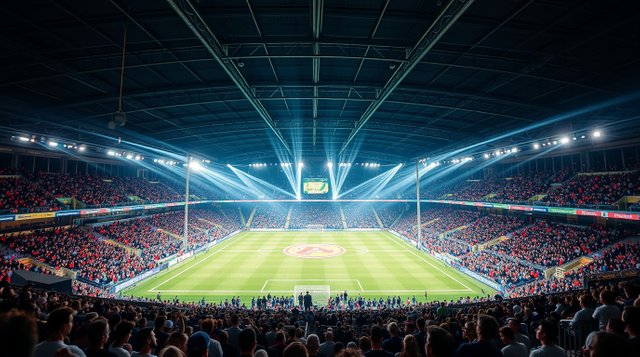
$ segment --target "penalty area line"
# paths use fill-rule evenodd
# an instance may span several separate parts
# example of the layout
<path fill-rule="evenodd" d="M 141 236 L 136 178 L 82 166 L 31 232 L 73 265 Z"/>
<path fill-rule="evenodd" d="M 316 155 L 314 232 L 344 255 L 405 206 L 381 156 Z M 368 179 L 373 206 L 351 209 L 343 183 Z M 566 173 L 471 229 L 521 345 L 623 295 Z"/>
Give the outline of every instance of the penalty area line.
<path fill-rule="evenodd" d="M 473 290 L 463 283 L 457 279 L 441 269 L 426 259 L 425 257 L 421 256 L 414 252 L 408 249 L 406 249 L 406 251 L 413 255 L 417 257 L 445 275 L 459 284 L 466 288 L 468 292 L 473 292 Z M 387 235 L 388 239 L 395 243 L 395 244 L 400 245 L 402 246 L 400 242 L 397 241 L 399 238 L 395 236 L 391 236 Z"/>
<path fill-rule="evenodd" d="M 228 240 L 232 241 L 228 245 L 223 247 L 218 250 L 213 252 L 206 256 L 200 261 L 187 268 L 180 272 L 172 276 L 156 286 L 147 291 L 149 292 L 157 292 L 159 287 L 172 280 L 195 267 L 201 264 L 207 260 L 211 257 L 223 251 L 231 245 L 236 243 L 237 239 L 238 235 L 236 235 Z"/>

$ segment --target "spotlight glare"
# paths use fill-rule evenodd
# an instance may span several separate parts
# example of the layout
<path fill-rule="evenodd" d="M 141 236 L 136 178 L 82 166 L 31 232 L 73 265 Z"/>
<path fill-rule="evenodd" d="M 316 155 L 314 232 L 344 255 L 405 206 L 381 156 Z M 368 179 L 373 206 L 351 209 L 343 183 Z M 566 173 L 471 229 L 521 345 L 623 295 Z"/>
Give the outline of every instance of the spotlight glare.
<path fill-rule="evenodd" d="M 57 147 L 58 145 L 58 143 L 54 141 L 49 141 L 48 144 L 50 147 Z"/>
<path fill-rule="evenodd" d="M 599 138 L 601 136 L 601 132 L 598 130 L 597 130 L 593 132 L 593 137 L 595 138 Z"/>
<path fill-rule="evenodd" d="M 490 157 L 491 156 L 487 153 L 486 153 L 482 156 L 486 159 L 489 159 Z"/>
<path fill-rule="evenodd" d="M 303 162 L 298 162 L 298 167 L 301 168 L 305 165 L 304 164 Z"/>
<path fill-rule="evenodd" d="M 114 156 L 117 154 L 112 150 L 108 150 L 107 153 L 108 156 Z"/>
<path fill-rule="evenodd" d="M 534 149 L 536 150 L 540 148 L 540 144 L 538 143 L 534 143 L 533 146 Z"/>
<path fill-rule="evenodd" d="M 502 153 L 498 150 L 496 150 L 495 153 L 496 156 L 498 156 Z"/>
<path fill-rule="evenodd" d="M 127 154 L 126 157 L 126 158 L 130 160 L 134 158 L 135 157 L 131 154 Z"/>
<path fill-rule="evenodd" d="M 19 138 L 18 136 L 18 140 L 24 142 L 28 142 L 30 139 L 27 137 L 20 136 Z"/>
<path fill-rule="evenodd" d="M 565 144 L 569 143 L 570 139 L 567 137 L 562 137 L 560 140 L 561 143 L 564 144 Z"/>
<path fill-rule="evenodd" d="M 519 151 L 518 147 L 513 147 L 511 151 L 513 152 L 511 153 L 517 153 Z"/>
<path fill-rule="evenodd" d="M 582 136 L 579 138 L 584 139 L 587 137 L 585 135 L 580 135 Z"/>

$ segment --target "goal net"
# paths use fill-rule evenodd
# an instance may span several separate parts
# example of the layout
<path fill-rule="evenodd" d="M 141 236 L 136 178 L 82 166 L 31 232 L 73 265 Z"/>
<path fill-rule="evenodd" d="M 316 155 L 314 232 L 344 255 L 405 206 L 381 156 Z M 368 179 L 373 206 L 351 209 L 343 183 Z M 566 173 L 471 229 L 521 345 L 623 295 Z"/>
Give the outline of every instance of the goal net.
<path fill-rule="evenodd" d="M 324 225 L 318 224 L 311 224 L 306 226 L 307 230 L 312 231 L 324 231 Z"/>
<path fill-rule="evenodd" d="M 312 302 L 313 306 L 326 306 L 328 301 L 331 296 L 330 285 L 295 285 L 294 288 L 294 294 L 296 305 L 298 302 L 298 297 L 301 293 L 304 297 L 308 291 L 312 298 Z"/>

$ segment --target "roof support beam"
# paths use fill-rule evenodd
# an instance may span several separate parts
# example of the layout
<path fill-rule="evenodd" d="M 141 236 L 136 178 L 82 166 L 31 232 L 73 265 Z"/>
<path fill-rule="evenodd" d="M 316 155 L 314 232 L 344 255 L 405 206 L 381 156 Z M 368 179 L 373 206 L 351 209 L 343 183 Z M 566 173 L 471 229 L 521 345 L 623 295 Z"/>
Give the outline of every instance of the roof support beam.
<path fill-rule="evenodd" d="M 250 86 L 234 63 L 227 58 L 222 45 L 213 33 L 192 3 L 188 0 L 167 0 L 167 2 L 192 31 L 204 46 L 251 104 L 287 151 L 292 156 L 294 156 L 289 146 L 266 109 L 262 104 L 255 96 Z"/>
<path fill-rule="evenodd" d="M 316 134 L 317 130 L 318 104 L 318 88 L 320 72 L 320 58 L 315 56 L 320 56 L 320 46 L 318 42 L 322 30 L 323 16 L 324 0 L 312 0 L 312 30 L 314 43 L 313 44 L 313 53 L 314 57 L 312 60 L 312 72 L 313 90 L 312 111 L 313 121 L 312 138 L 313 146 L 315 147 L 317 138 Z"/>
<path fill-rule="evenodd" d="M 423 35 L 408 55 L 408 61 L 399 67 L 397 71 L 393 74 L 382 89 L 379 95 L 365 111 L 359 120 L 357 121 L 354 129 L 350 134 L 340 150 L 339 155 L 343 155 L 342 154 L 360 130 L 376 112 L 377 110 L 413 69 L 440 39 L 453 25 L 458 19 L 470 6 L 475 0 L 452 0 L 446 6 Z"/>

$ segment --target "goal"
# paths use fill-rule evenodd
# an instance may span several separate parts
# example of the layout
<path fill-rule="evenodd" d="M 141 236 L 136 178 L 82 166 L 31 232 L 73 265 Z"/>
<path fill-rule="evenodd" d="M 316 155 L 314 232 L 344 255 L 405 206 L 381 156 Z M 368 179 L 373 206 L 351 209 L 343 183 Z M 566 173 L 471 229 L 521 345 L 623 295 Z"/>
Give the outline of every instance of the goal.
<path fill-rule="evenodd" d="M 320 231 L 320 232 L 324 231 L 324 225 L 318 224 L 311 224 L 306 226 L 306 230 L 311 231 Z"/>
<path fill-rule="evenodd" d="M 326 306 L 328 301 L 331 296 L 330 285 L 295 285 L 294 288 L 294 293 L 295 303 L 298 304 L 298 297 L 301 293 L 304 297 L 307 291 L 312 296 L 312 300 L 313 306 Z"/>

